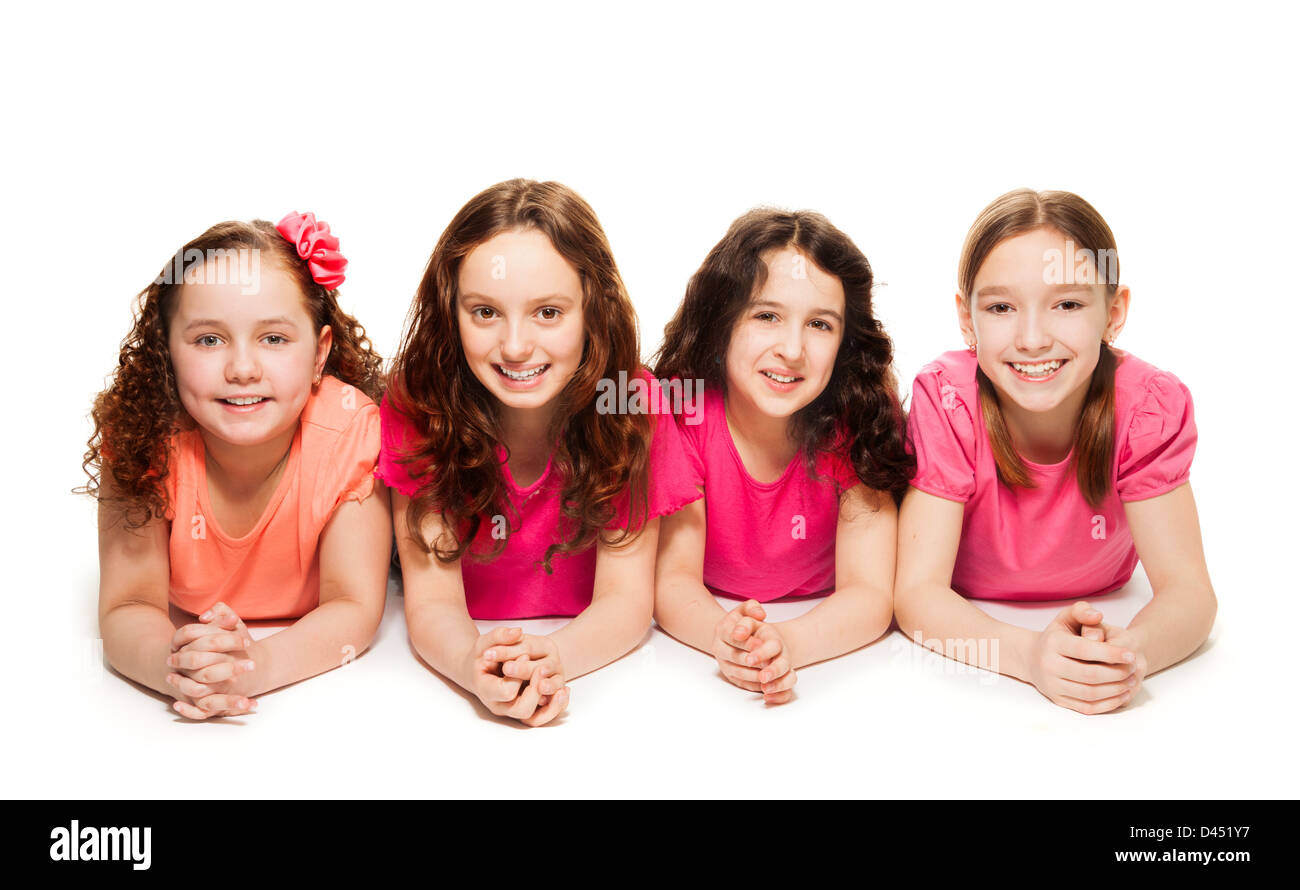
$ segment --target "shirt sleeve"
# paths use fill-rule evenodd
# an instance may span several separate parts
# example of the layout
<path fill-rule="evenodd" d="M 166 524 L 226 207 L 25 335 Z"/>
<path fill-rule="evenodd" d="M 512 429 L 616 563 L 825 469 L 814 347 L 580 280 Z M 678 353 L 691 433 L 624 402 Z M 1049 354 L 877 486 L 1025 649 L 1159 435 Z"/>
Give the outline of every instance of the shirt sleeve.
<path fill-rule="evenodd" d="M 975 427 L 972 410 L 957 387 L 945 380 L 937 368 L 925 368 L 914 380 L 907 429 L 908 446 L 916 456 L 917 468 L 915 476 L 910 483 L 913 487 L 944 499 L 962 502 L 969 500 L 975 494 Z"/>
<path fill-rule="evenodd" d="M 413 465 L 403 465 L 398 460 L 418 446 L 418 432 L 410 419 L 395 409 L 385 394 L 380 407 L 381 441 L 377 466 L 373 476 L 408 497 L 416 497 L 422 483 L 427 484 L 429 480 L 427 474 L 412 475 Z"/>
<path fill-rule="evenodd" d="M 648 520 L 669 514 L 702 497 L 703 478 L 687 455 L 687 450 L 670 405 L 666 399 L 652 400 L 649 409 L 652 419 L 648 458 Z M 625 495 L 617 501 L 616 518 L 607 528 L 625 528 L 628 523 L 628 499 Z M 657 390 L 660 385 L 644 370 L 639 376 Z"/>
<path fill-rule="evenodd" d="M 1191 393 L 1173 374 L 1161 371 L 1153 375 L 1120 447 L 1116 489 L 1121 501 L 1141 500 L 1167 493 L 1188 480 L 1197 438 Z"/>
<path fill-rule="evenodd" d="M 357 408 L 356 415 L 338 436 L 329 456 L 323 463 L 312 495 L 318 518 L 326 522 L 341 504 L 348 500 L 362 501 L 373 492 L 375 467 L 380 450 L 380 413 L 378 407 L 368 401 L 362 406 Z"/>

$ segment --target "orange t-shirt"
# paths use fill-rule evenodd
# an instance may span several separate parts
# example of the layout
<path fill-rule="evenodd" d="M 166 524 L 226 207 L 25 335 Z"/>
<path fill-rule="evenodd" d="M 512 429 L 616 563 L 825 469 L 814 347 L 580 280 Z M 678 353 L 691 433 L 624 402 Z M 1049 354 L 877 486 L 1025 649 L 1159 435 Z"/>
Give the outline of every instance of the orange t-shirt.
<path fill-rule="evenodd" d="M 170 522 L 170 599 L 181 610 L 198 615 L 219 601 L 227 603 L 243 619 L 297 618 L 319 606 L 319 537 L 339 505 L 349 499 L 362 500 L 371 494 L 380 446 L 380 410 L 364 393 L 327 375 L 305 404 L 281 481 L 255 527 L 241 538 L 231 538 L 218 526 L 209 502 L 203 439 L 196 429 L 173 436 L 170 470 L 165 481 L 169 506 L 166 517 Z"/>

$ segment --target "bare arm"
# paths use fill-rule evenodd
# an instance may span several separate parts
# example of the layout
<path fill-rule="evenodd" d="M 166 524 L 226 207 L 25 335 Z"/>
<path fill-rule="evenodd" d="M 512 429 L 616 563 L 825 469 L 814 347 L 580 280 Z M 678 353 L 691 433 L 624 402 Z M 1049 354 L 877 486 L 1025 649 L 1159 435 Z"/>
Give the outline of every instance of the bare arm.
<path fill-rule="evenodd" d="M 910 487 L 902 504 L 899 520 L 897 574 L 894 593 L 896 615 L 901 630 L 918 642 L 956 659 L 1030 682 L 1027 659 L 1037 636 L 1035 632 L 993 619 L 950 588 L 964 515 L 964 504 L 947 500 Z M 988 641 L 984 646 L 970 644 L 979 640 Z"/>
<path fill-rule="evenodd" d="M 1217 600 L 1208 575 L 1197 512 L 1190 484 L 1186 483 L 1165 494 L 1150 499 L 1125 503 L 1125 512 L 1139 557 L 1150 580 L 1154 596 L 1127 627 L 1135 638 L 1133 642 L 1146 656 L 1148 675 L 1180 661 L 1192 653 L 1207 639 L 1217 612 Z"/>
<path fill-rule="evenodd" d="M 383 615 L 392 535 L 388 489 L 376 479 L 374 493 L 360 502 L 350 500 L 340 504 L 319 538 L 320 604 L 287 628 L 253 644 L 248 654 L 256 666 L 253 671 L 240 677 L 236 687 L 243 695 L 254 696 L 336 668 L 369 647 Z"/>
<path fill-rule="evenodd" d="M 169 552 L 169 521 L 155 518 L 138 530 L 126 530 L 119 510 L 100 501 L 98 512 L 100 579 L 99 604 L 99 623 L 105 654 L 113 668 L 134 681 L 172 697 L 175 689 L 165 680 L 172 670 L 166 664 L 175 630 L 168 614 L 170 575 Z M 104 498 L 118 495 L 110 470 L 104 469 L 102 487 Z"/>
<path fill-rule="evenodd" d="M 710 655 L 717 626 L 726 613 L 705 586 L 702 579 L 707 524 L 704 498 L 700 498 L 672 514 L 662 517 L 655 574 L 654 618 L 661 628 L 677 639 Z"/>
<path fill-rule="evenodd" d="M 792 666 L 796 669 L 852 651 L 877 639 L 889 629 L 893 611 L 893 590 L 897 544 L 897 512 L 892 498 L 859 484 L 846 494 L 840 505 L 836 536 L 836 589 L 811 610 L 796 618 L 776 624 L 789 649 Z"/>

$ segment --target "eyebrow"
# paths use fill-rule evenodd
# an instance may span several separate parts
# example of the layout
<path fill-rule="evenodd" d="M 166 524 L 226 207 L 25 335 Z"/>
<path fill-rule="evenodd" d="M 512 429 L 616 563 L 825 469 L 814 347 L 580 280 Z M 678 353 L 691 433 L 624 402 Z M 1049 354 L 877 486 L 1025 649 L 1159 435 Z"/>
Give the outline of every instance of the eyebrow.
<path fill-rule="evenodd" d="M 818 308 L 813 310 L 812 315 L 820 315 L 832 317 L 839 322 L 843 324 L 843 316 L 837 311 L 827 308 Z M 769 307 L 783 310 L 787 309 L 784 305 L 774 301 L 768 300 L 754 301 L 751 305 L 755 307 Z"/>
<path fill-rule="evenodd" d="M 283 325 L 296 327 L 296 323 L 291 319 L 285 316 L 277 317 L 259 320 L 255 324 L 256 327 L 262 327 L 276 325 Z M 184 330 L 187 331 L 197 327 L 226 327 L 223 321 L 215 319 L 196 319 L 185 326 Z"/>
<path fill-rule="evenodd" d="M 1054 295 L 1082 291 L 1091 293 L 1092 285 L 1078 283 L 1074 284 L 1059 284 L 1049 286 L 1048 291 Z M 991 296 L 1009 296 L 1013 295 L 1012 289 L 1007 287 L 994 285 L 981 288 L 975 294 L 976 299 Z"/>
<path fill-rule="evenodd" d="M 527 301 L 527 305 L 532 305 L 540 303 L 551 303 L 562 302 L 571 303 L 576 302 L 574 298 L 565 294 L 555 293 L 531 298 Z M 482 300 L 490 302 L 499 302 L 496 298 L 478 293 L 466 293 L 459 296 L 461 300 Z"/>

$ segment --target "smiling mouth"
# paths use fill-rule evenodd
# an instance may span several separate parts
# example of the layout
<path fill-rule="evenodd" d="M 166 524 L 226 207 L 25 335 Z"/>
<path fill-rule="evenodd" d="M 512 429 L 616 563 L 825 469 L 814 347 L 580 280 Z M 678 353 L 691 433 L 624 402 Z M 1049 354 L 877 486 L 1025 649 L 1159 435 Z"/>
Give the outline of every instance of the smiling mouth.
<path fill-rule="evenodd" d="M 1007 363 L 1020 375 L 1031 378 L 1045 378 L 1051 376 L 1065 364 L 1068 360 L 1059 359 L 1045 362 L 1033 363 L 1021 363 L 1011 362 Z"/>
<path fill-rule="evenodd" d="M 501 365 L 494 364 L 494 368 L 503 376 L 510 380 L 517 382 L 524 382 L 532 379 L 549 369 L 550 365 L 549 363 L 522 371 L 513 371 Z"/>
<path fill-rule="evenodd" d="M 765 370 L 759 372 L 778 383 L 788 384 L 804 379 L 801 377 L 779 375 Z"/>
<path fill-rule="evenodd" d="M 223 398 L 217 400 L 223 403 L 236 406 L 245 406 L 259 403 L 270 399 L 267 397 L 243 397 L 241 398 Z"/>

